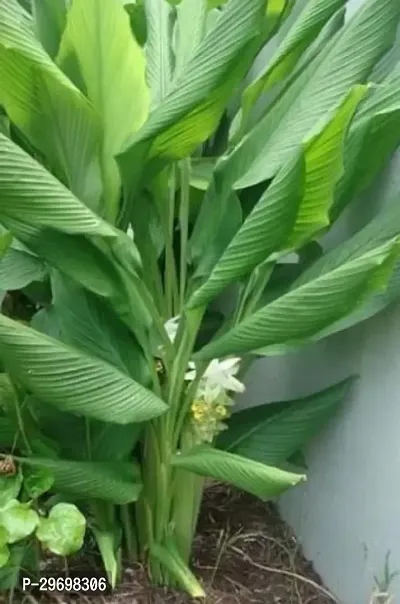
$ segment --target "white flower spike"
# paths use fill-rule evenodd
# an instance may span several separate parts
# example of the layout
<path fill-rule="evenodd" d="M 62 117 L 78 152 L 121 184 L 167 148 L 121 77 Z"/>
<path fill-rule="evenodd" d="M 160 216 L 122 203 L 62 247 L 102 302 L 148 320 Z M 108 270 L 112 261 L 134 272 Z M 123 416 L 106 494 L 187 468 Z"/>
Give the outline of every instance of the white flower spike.
<path fill-rule="evenodd" d="M 215 400 L 221 393 L 228 392 L 244 393 L 246 387 L 235 376 L 239 369 L 241 358 L 228 358 L 223 360 L 215 359 L 211 361 L 202 378 L 199 385 L 199 394 L 209 401 Z M 185 378 L 188 381 L 193 381 L 197 375 L 193 363 L 189 363 L 189 372 L 186 373 Z"/>
<path fill-rule="evenodd" d="M 174 342 L 179 328 L 180 317 L 179 315 L 177 316 L 172 318 L 167 321 L 164 325 L 166 331 L 169 338 L 172 343 Z"/>

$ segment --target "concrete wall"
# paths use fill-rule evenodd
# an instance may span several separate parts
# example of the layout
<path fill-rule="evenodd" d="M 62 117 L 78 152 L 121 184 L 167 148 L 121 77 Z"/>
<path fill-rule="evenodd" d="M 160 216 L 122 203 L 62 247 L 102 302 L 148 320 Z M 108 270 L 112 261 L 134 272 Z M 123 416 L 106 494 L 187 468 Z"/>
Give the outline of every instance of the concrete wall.
<path fill-rule="evenodd" d="M 360 374 L 360 379 L 348 404 L 308 451 L 307 458 L 309 466 L 308 482 L 283 497 L 281 501 L 282 513 L 297 534 L 306 555 L 312 561 L 328 587 L 345 604 L 368 604 L 374 582 L 374 575 L 382 576 L 386 554 L 391 551 L 390 562 L 392 571 L 400 569 L 400 308 L 392 308 L 373 320 L 329 339 L 299 354 L 259 361 L 254 366 L 247 379 L 247 392 L 239 404 L 253 405 L 310 393 L 354 373 Z M 382 200 L 395 190 L 400 191 L 400 155 L 370 191 L 343 220 L 332 241 L 352 232 L 374 213 Z M 392 589 L 396 602 L 400 602 L 400 579 L 393 581 Z M 353 0 L 350 4 L 351 11 L 355 10 L 362 0 Z"/>

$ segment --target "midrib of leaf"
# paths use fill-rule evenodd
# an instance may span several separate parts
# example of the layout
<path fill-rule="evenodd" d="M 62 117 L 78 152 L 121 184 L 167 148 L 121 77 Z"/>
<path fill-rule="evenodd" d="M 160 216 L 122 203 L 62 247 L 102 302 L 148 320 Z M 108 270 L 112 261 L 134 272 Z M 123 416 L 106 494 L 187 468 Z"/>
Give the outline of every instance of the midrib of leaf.
<path fill-rule="evenodd" d="M 231 451 L 235 449 L 241 442 L 260 430 L 265 426 L 272 422 L 272 420 L 279 420 L 281 416 L 285 414 L 285 410 L 283 408 L 282 411 L 274 415 L 272 415 L 265 420 L 255 426 L 254 426 L 240 436 L 232 443 L 229 446 L 226 450 Z"/>

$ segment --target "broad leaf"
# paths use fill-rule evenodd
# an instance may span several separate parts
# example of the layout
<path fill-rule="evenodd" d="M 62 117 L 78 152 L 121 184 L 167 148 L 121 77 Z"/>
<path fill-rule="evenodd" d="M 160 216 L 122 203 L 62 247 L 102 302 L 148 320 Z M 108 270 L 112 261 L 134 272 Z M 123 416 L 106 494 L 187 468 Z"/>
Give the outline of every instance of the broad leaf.
<path fill-rule="evenodd" d="M 8 369 L 19 378 L 22 383 L 42 400 L 65 411 L 119 424 L 144 421 L 160 414 L 166 409 L 166 405 L 151 392 L 108 363 L 90 356 L 3 316 L 0 316 L 0 337 L 1 349 L 0 354 Z"/>
<path fill-rule="evenodd" d="M 25 287 L 34 281 L 41 281 L 47 276 L 47 270 L 43 262 L 37 256 L 22 250 L 11 247 L 4 256 L 0 260 L 0 289 L 5 290 L 18 290 Z"/>
<path fill-rule="evenodd" d="M 396 239 L 340 265 L 336 269 L 324 273 L 317 278 L 288 292 L 261 309 L 225 334 L 196 353 L 195 358 L 204 360 L 231 354 L 240 354 L 261 348 L 268 345 L 284 343 L 311 337 L 332 323 L 353 311 L 365 298 L 369 294 L 386 285 L 399 252 L 398 240 Z"/>
<path fill-rule="evenodd" d="M 333 323 L 312 337 L 307 339 L 274 346 L 274 345 L 265 347 L 257 351 L 257 354 L 264 356 L 273 356 L 291 353 L 301 350 L 310 345 L 334 334 L 341 332 L 367 320 L 378 314 L 391 305 L 397 302 L 400 298 L 400 265 L 398 263 L 391 277 L 387 288 L 385 292 L 378 293 L 367 300 L 360 307 L 344 318 Z"/>
<path fill-rule="evenodd" d="M 98 357 L 118 368 L 134 379 L 144 384 L 150 384 L 149 370 L 142 351 L 132 335 L 127 330 L 124 324 L 114 314 L 104 300 L 78 287 L 68 279 L 55 272 L 52 277 L 53 305 L 52 310 L 54 319 L 60 327 L 62 341 L 81 350 L 94 357 Z"/>
<path fill-rule="evenodd" d="M 149 553 L 159 562 L 165 566 L 180 586 L 188 592 L 192 598 L 204 598 L 206 595 L 202 587 L 179 554 L 175 544 L 171 538 L 168 538 L 163 545 L 155 543 L 152 546 Z"/>
<path fill-rule="evenodd" d="M 24 489 L 29 499 L 38 499 L 43 494 L 49 491 L 52 487 L 54 483 L 54 477 L 51 471 L 46 468 L 28 468 L 24 470 Z"/>
<path fill-rule="evenodd" d="M 26 222 L 35 227 L 50 227 L 71 234 L 82 234 L 115 237 L 114 230 L 104 221 L 90 210 L 82 203 L 63 185 L 37 162 L 6 137 L 0 133 L 0 194 L 1 198 L 0 219 L 6 227 L 9 219 L 22 222 Z"/>
<path fill-rule="evenodd" d="M 133 462 L 127 463 L 121 463 L 83 462 L 58 459 L 38 458 L 33 457 L 19 459 L 23 467 L 28 466 L 39 469 L 44 469 L 50 471 L 54 478 L 54 490 L 65 494 L 69 494 L 82 499 L 97 499 L 121 505 L 137 500 L 141 490 L 140 472 Z"/>
<path fill-rule="evenodd" d="M 319 227 L 328 224 L 328 211 L 332 202 L 333 188 L 341 174 L 342 139 L 356 103 L 362 95 L 362 87 L 355 87 L 341 99 L 339 106 L 335 105 L 322 117 L 304 137 L 302 144 L 308 152 L 307 169 L 307 188 L 292 240 L 286 242 L 288 247 L 298 245 L 306 235 L 313 234 Z M 224 229 L 223 219 L 225 212 L 229 212 L 229 200 L 232 195 L 236 171 L 242 169 L 248 158 L 239 151 L 243 145 L 238 145 L 235 152 L 227 158 L 223 157 L 216 165 L 210 184 L 207 190 L 191 237 L 190 246 L 191 256 L 194 261 L 204 262 L 203 258 L 212 242 L 216 239 L 219 229 Z M 310 76 L 313 62 L 310 66 L 299 79 L 306 82 Z M 286 156 L 283 166 L 290 160 L 298 146 L 294 146 L 291 153 Z M 322 180 L 318 169 L 322 165 L 324 170 Z M 297 90 L 298 82 L 295 86 L 297 95 L 301 89 Z"/>
<path fill-rule="evenodd" d="M 120 152 L 125 141 L 141 127 L 147 117 L 149 102 L 149 95 L 145 80 L 145 66 L 143 53 L 131 32 L 129 17 L 121 3 L 110 0 L 74 0 L 68 14 L 67 25 L 63 38 L 59 59 L 61 65 L 71 54 L 78 62 L 88 97 L 97 111 L 101 118 L 103 133 L 101 149 L 101 163 L 104 186 L 104 205 L 107 217 L 114 223 L 118 213 L 119 191 L 119 175 L 114 156 Z"/>
<path fill-rule="evenodd" d="M 248 86 L 243 93 L 242 100 L 242 127 L 246 124 L 248 115 L 253 105 L 263 92 L 271 88 L 288 75 L 300 58 L 306 49 L 337 10 L 345 4 L 345 0 L 309 0 L 302 11 L 285 36 L 278 44 L 277 49 L 255 81 Z"/>
<path fill-rule="evenodd" d="M 13 237 L 11 233 L 7 231 L 5 231 L 0 234 L 0 259 L 2 259 L 4 255 L 7 251 L 9 248 L 13 239 Z"/>
<path fill-rule="evenodd" d="M 400 230 L 400 214 L 397 195 L 395 195 L 384 207 L 378 215 L 365 227 L 348 240 L 337 247 L 329 251 L 314 263 L 298 277 L 292 286 L 295 288 L 310 282 L 327 272 L 335 270 L 345 263 L 353 260 L 394 237 Z M 309 337 L 279 345 L 270 345 L 262 348 L 256 352 L 266 356 L 286 354 L 301 349 L 310 344 L 330 335 L 347 329 L 377 314 L 400 297 L 400 268 L 398 263 L 389 281 L 386 291 L 378 292 L 347 316 L 333 323 Z"/>
<path fill-rule="evenodd" d="M 174 76 L 178 77 L 190 60 L 194 57 L 199 46 L 206 32 L 207 22 L 207 4 L 206 0 L 182 0 L 177 8 L 177 16 L 175 34 L 175 65 Z"/>
<path fill-rule="evenodd" d="M 191 152 L 194 148 L 208 138 L 217 125 L 233 89 L 237 85 L 248 68 L 259 45 L 260 27 L 266 0 L 249 0 L 245 3 L 240 0 L 231 0 L 222 10 L 215 24 L 202 41 L 195 55 L 188 63 L 161 104 L 150 114 L 149 119 L 136 137 L 132 139 L 119 159 L 125 185 L 128 191 L 135 190 L 141 176 L 141 167 L 132 170 L 132 166 L 137 162 L 141 163 L 147 155 L 169 159 L 179 159 Z"/>
<path fill-rule="evenodd" d="M 120 559 L 122 530 L 116 521 L 118 510 L 112 504 L 97 501 L 93 501 L 90 506 L 94 519 L 90 527 L 96 540 L 102 560 L 103 566 L 107 574 L 108 580 L 113 589 L 119 579 L 120 571 Z M 121 512 L 122 516 L 128 509 L 126 506 Z"/>
<path fill-rule="evenodd" d="M 82 200 L 92 207 L 97 209 L 101 190 L 97 161 L 97 155 L 100 138 L 99 125 L 91 106 L 83 96 L 55 65 L 36 39 L 33 32 L 35 26 L 28 14 L 21 9 L 15 0 L 0 3 L 0 99 L 12 121 L 22 130 L 32 144 L 44 154 L 48 163 L 57 174 L 71 189 Z M 41 1 L 40 6 L 43 12 L 47 9 Z"/>
<path fill-rule="evenodd" d="M 343 403 L 353 383 L 353 378 L 301 399 L 267 404 L 240 411 L 232 415 L 228 423 L 228 429 L 221 434 L 218 440 L 218 447 L 230 452 L 270 465 L 282 464 L 298 451 L 307 446 L 323 426 L 335 413 L 339 405 Z"/>
<path fill-rule="evenodd" d="M 174 66 L 173 62 L 172 37 L 174 14 L 172 6 L 166 0 L 145 0 L 144 5 L 146 17 L 147 29 L 146 54 L 146 70 L 148 82 L 150 87 L 153 105 L 157 106 L 167 94 L 170 90 L 173 78 L 173 72 Z"/>
<path fill-rule="evenodd" d="M 298 79 L 294 83 L 268 113 L 243 140 L 233 153 L 226 165 L 227 174 L 233 179 L 237 188 L 249 187 L 272 177 L 298 144 L 308 135 L 317 122 L 342 101 L 350 86 L 364 81 L 377 61 L 393 42 L 400 15 L 400 4 L 395 0 L 366 0 L 333 44 L 329 44 L 317 66 Z"/>
<path fill-rule="evenodd" d="M 82 513 L 74 505 L 67 503 L 60 503 L 51 508 L 48 518 L 40 518 L 39 526 L 37 530 L 36 535 L 46 549 L 59 556 L 68 556 L 79 551 L 83 544 L 86 527 L 86 520 Z"/>
<path fill-rule="evenodd" d="M 35 510 L 31 509 L 28 504 L 22 503 L 15 499 L 13 499 L 5 503 L 7 504 L 0 509 L 0 527 L 3 527 L 7 532 L 7 543 L 12 544 L 25 538 L 32 534 L 35 530 L 39 522 L 39 518 Z"/>
<path fill-rule="evenodd" d="M 13 447 L 15 441 L 17 430 L 17 426 L 14 421 L 9 418 L 5 417 L 0 417 L 0 449 L 8 449 Z M 0 401 L 0 407 L 2 402 Z"/>
<path fill-rule="evenodd" d="M 22 476 L 20 472 L 19 472 L 11 476 L 4 476 L 4 475 L 0 477 L 0 508 L 3 508 L 9 501 L 17 498 L 19 494 L 21 488 L 22 482 Z"/>
<path fill-rule="evenodd" d="M 371 251 L 378 246 L 396 237 L 400 231 L 400 218 L 399 195 L 396 193 L 393 198 L 389 199 L 380 212 L 363 228 L 351 237 L 336 247 L 328 251 L 302 273 L 292 287 L 297 287 L 309 282 L 319 277 L 328 272 L 335 270 L 345 263 L 355 260 L 362 255 Z"/>
<path fill-rule="evenodd" d="M 231 241 L 206 282 L 192 297 L 189 303 L 189 307 L 197 306 L 205 303 L 229 285 L 249 273 L 259 264 L 268 258 L 270 254 L 280 249 L 287 241 L 296 221 L 297 214 L 302 197 L 305 165 L 303 152 L 301 150 L 279 173 Z"/>
<path fill-rule="evenodd" d="M 372 88 L 365 102 L 361 105 L 351 128 L 346 146 L 345 161 L 346 172 L 338 186 L 335 197 L 335 203 L 332 209 L 332 216 L 335 220 L 342 211 L 354 197 L 362 192 L 372 183 L 391 155 L 397 148 L 400 142 L 400 96 L 399 92 L 400 80 L 400 63 L 382 84 Z"/>
<path fill-rule="evenodd" d="M 388 77 L 391 72 L 395 69 L 398 64 L 399 60 L 400 38 L 400 30 L 398 30 L 395 42 L 391 48 L 375 66 L 370 78 L 372 82 L 380 83 Z"/>
<path fill-rule="evenodd" d="M 67 0 L 33 0 L 32 5 L 36 33 L 42 45 L 49 55 L 54 58 L 57 55 L 62 35 L 66 22 L 67 4 Z"/>
<path fill-rule="evenodd" d="M 4 567 L 7 563 L 9 561 L 10 555 L 10 551 L 7 545 L 5 544 L 1 544 L 0 547 L 0 569 Z"/>
<path fill-rule="evenodd" d="M 328 116 L 326 126 L 307 143 L 305 156 L 306 164 L 306 172 L 305 193 L 299 211 L 294 229 L 289 239 L 288 248 L 297 248 L 306 243 L 309 238 L 325 227 L 329 225 L 329 212 L 333 202 L 335 186 L 344 172 L 343 159 L 344 142 L 348 127 L 357 106 L 366 93 L 367 88 L 362 86 L 354 86 L 341 104 L 334 112 L 332 116 Z"/>
<path fill-rule="evenodd" d="M 275 497 L 290 487 L 294 486 L 306 478 L 301 475 L 291 473 L 250 460 L 243 457 L 212 448 L 208 446 L 198 446 L 187 453 L 176 455 L 173 459 L 173 465 L 203 476 L 230 483 L 264 500 Z"/>
<path fill-rule="evenodd" d="M 7 223 L 15 235 L 31 250 L 39 257 L 44 259 L 52 266 L 58 269 L 80 284 L 84 287 L 100 296 L 112 299 L 121 293 L 122 285 L 120 276 L 113 262 L 98 241 L 94 242 L 80 235 L 70 235 L 46 228 L 37 228 L 12 218 L 6 218 Z"/>
<path fill-rule="evenodd" d="M 197 260 L 196 270 L 194 276 L 202 280 L 209 276 L 210 272 L 221 257 L 228 246 L 242 225 L 243 215 L 241 204 L 238 195 L 233 191 L 227 199 L 227 204 L 221 204 L 219 211 L 219 222 L 209 223 L 202 232 L 202 237 L 199 238 L 201 243 L 196 242 L 198 247 L 191 247 L 191 255 L 193 260 Z M 201 249 L 202 253 L 199 253 Z"/>

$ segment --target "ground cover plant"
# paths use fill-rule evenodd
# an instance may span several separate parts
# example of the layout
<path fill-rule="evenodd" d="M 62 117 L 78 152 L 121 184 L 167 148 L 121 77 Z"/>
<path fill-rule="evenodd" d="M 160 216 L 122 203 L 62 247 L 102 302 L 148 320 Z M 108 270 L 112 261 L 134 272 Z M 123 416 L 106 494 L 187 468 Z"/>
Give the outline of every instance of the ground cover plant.
<path fill-rule="evenodd" d="M 45 552 L 65 557 L 78 551 L 86 538 L 95 539 L 110 585 L 117 584 L 123 558 L 143 560 L 155 585 L 177 585 L 196 597 L 204 596 L 203 587 L 190 570 L 189 561 L 205 478 L 226 481 L 266 501 L 305 479 L 301 451 L 346 397 L 351 379 L 300 400 L 279 402 L 234 413 L 233 397 L 244 390 L 243 375 L 253 359 L 293 351 L 374 315 L 397 298 L 400 216 L 397 197 L 351 239 L 327 252 L 322 239 L 348 206 L 375 178 L 400 141 L 400 65 L 395 62 L 396 31 L 400 17 L 399 0 L 369 0 L 345 23 L 345 0 L 310 0 L 299 7 L 290 0 L 184 0 L 180 2 L 104 0 L 0 0 L 0 213 L 1 233 L 0 290 L 4 293 L 0 323 L 0 451 L 0 586 L 13 591 L 23 568 L 33 573 Z M 229 311 L 219 300 L 227 291 L 232 303 Z M 258 72 L 251 70 L 257 56 Z"/>

